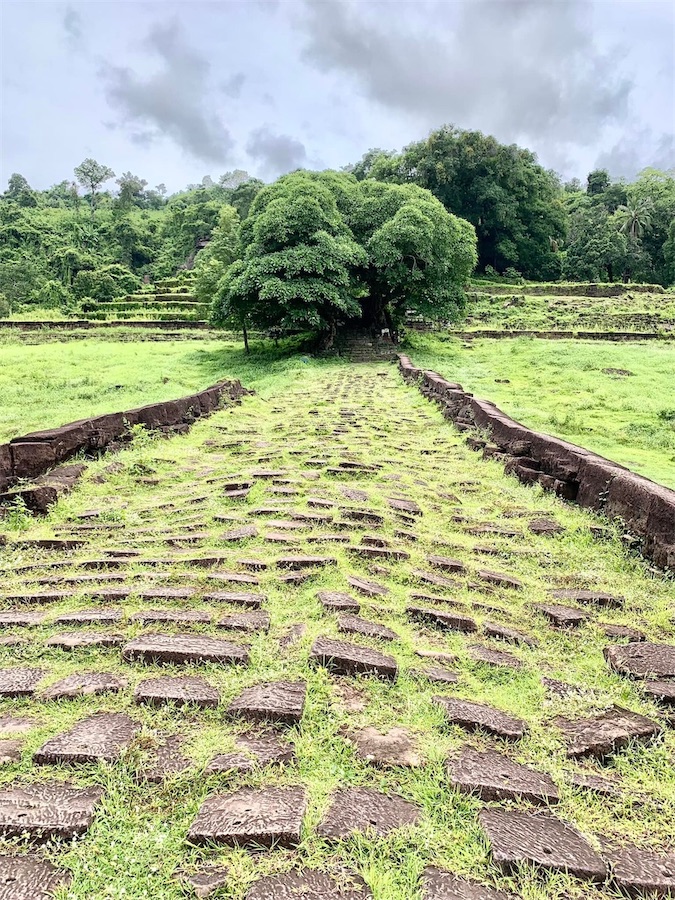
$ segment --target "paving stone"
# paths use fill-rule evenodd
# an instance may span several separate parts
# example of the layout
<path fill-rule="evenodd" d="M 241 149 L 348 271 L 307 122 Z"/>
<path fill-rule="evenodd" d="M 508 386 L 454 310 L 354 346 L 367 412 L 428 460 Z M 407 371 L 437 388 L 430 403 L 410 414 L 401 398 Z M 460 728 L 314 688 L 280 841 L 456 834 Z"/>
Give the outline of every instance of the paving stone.
<path fill-rule="evenodd" d="M 653 699 L 668 705 L 675 705 L 675 681 L 655 681 L 645 680 L 642 685 L 643 690 L 646 695 Z"/>
<path fill-rule="evenodd" d="M 218 539 L 224 542 L 235 542 L 257 537 L 259 532 L 255 526 L 241 526 L 243 527 L 229 530 L 220 534 Z"/>
<path fill-rule="evenodd" d="M 185 600 L 193 598 L 197 593 L 195 589 L 191 588 L 171 588 L 167 587 L 151 588 L 142 587 L 134 591 L 141 600 Z"/>
<path fill-rule="evenodd" d="M 491 665 L 514 669 L 518 669 L 522 668 L 522 661 L 512 654 L 504 651 L 498 650 L 480 645 L 469 645 L 469 654 L 473 660 Z"/>
<path fill-rule="evenodd" d="M 412 516 L 420 516 L 423 514 L 421 509 L 415 501 L 395 498 L 388 498 L 387 503 L 392 509 L 398 512 L 402 512 Z"/>
<path fill-rule="evenodd" d="M 33 759 L 36 765 L 68 763 L 76 764 L 101 761 L 116 762 L 132 743 L 141 730 L 141 725 L 124 713 L 98 713 L 77 722 L 72 728 L 50 739 L 34 754 Z"/>
<path fill-rule="evenodd" d="M 301 543 L 301 538 L 295 535 L 287 534 L 285 531 L 266 532 L 264 536 L 264 542 L 269 543 L 296 544 Z"/>
<path fill-rule="evenodd" d="M 571 758 L 590 756 L 601 758 L 624 747 L 633 739 L 644 744 L 662 732 L 659 725 L 646 717 L 614 705 L 613 708 L 598 716 L 571 720 L 561 717 L 555 720 L 555 724 L 560 728 L 567 746 L 567 756 Z"/>
<path fill-rule="evenodd" d="M 31 839 L 44 841 L 54 838 L 70 840 L 86 833 L 92 823 L 95 810 L 103 795 L 103 789 L 97 786 L 77 787 L 67 782 L 52 781 L 21 785 L 15 784 L 0 788 L 0 834 L 5 838 L 19 837 L 27 833 Z"/>
<path fill-rule="evenodd" d="M 189 624 L 207 624 L 211 622 L 211 613 L 198 611 L 186 610 L 168 610 L 162 609 L 154 610 L 143 610 L 133 614 L 130 618 L 130 621 L 139 622 L 145 625 L 163 622 Z"/>
<path fill-rule="evenodd" d="M 575 627 L 580 625 L 587 621 L 589 617 L 587 613 L 583 610 L 556 604 L 546 604 L 536 603 L 532 607 L 542 613 L 554 626 L 561 627 Z"/>
<path fill-rule="evenodd" d="M 296 586 L 303 584 L 311 577 L 310 573 L 302 571 L 294 571 L 278 576 L 276 581 L 280 584 L 290 584 Z"/>
<path fill-rule="evenodd" d="M 358 502 L 367 502 L 369 498 L 368 492 L 358 489 L 345 487 L 341 487 L 340 491 L 345 498 Z"/>
<path fill-rule="evenodd" d="M 315 664 L 324 666 L 334 673 L 344 675 L 367 674 L 393 681 L 397 678 L 398 666 L 395 659 L 370 648 L 321 636 L 314 641 L 310 654 L 310 660 Z"/>
<path fill-rule="evenodd" d="M 551 696 L 558 697 L 567 697 L 573 694 L 583 692 L 583 688 L 575 685 L 571 685 L 556 679 L 546 677 L 542 677 L 541 682 Z"/>
<path fill-rule="evenodd" d="M 45 645 L 49 647 L 56 647 L 65 650 L 71 650 L 84 647 L 103 647 L 110 648 L 120 646 L 127 638 L 123 635 L 118 633 L 106 632 L 95 632 L 80 631 L 76 632 L 65 632 L 54 635 L 45 642 Z"/>
<path fill-rule="evenodd" d="M 615 797 L 621 797 L 623 792 L 618 784 L 610 779 L 594 775 L 586 775 L 579 773 L 572 773 L 567 778 L 569 783 L 576 788 L 593 792 L 602 796 Z"/>
<path fill-rule="evenodd" d="M 0 600 L 8 604 L 23 603 L 41 604 L 56 603 L 73 598 L 73 594 L 68 591 L 41 591 L 39 592 L 23 592 L 1 595 Z"/>
<path fill-rule="evenodd" d="M 628 845 L 618 850 L 606 853 L 607 860 L 610 864 L 614 883 L 620 890 L 632 897 L 643 897 L 647 894 L 652 898 L 675 897 L 675 853 L 657 853 Z"/>
<path fill-rule="evenodd" d="M 223 773 L 233 771 L 241 773 L 247 773 L 253 771 L 257 768 L 272 764 L 284 765 L 293 762 L 295 758 L 295 752 L 293 744 L 282 739 L 277 732 L 269 731 L 256 734 L 252 733 L 239 736 L 236 740 L 237 752 L 217 755 L 210 761 L 205 770 L 206 775 Z"/>
<path fill-rule="evenodd" d="M 365 883 L 360 877 L 352 874 L 337 881 L 322 872 L 305 869 L 298 871 L 292 871 L 285 874 L 268 876 L 254 883 L 246 895 L 246 900 L 372 900 L 372 896 Z"/>
<path fill-rule="evenodd" d="M 326 513 L 311 513 L 295 511 L 291 513 L 292 520 L 313 525 L 326 525 L 332 523 L 334 515 Z"/>
<path fill-rule="evenodd" d="M 361 593 L 367 596 L 384 596 L 389 594 L 389 589 L 383 585 L 355 576 L 348 576 L 347 580 L 350 586 Z"/>
<path fill-rule="evenodd" d="M 211 573 L 209 578 L 213 580 L 234 584 L 259 585 L 260 581 L 256 576 L 245 573 L 235 573 L 219 571 L 215 573 Z M 208 596 L 203 599 L 210 599 Z"/>
<path fill-rule="evenodd" d="M 309 568 L 331 566 L 337 565 L 337 559 L 329 557 L 304 555 L 304 556 L 283 557 L 277 560 L 277 568 L 299 570 Z"/>
<path fill-rule="evenodd" d="M 410 558 L 410 554 L 402 550 L 369 546 L 360 546 L 358 547 L 350 547 L 347 551 L 352 555 L 360 558 L 389 561 L 402 561 Z"/>
<path fill-rule="evenodd" d="M 603 883 L 607 873 L 606 864 L 582 835 L 569 825 L 547 813 L 527 813 L 494 809 L 485 809 L 479 815 L 479 820 L 490 841 L 493 862 L 508 873 L 523 863 L 538 866 L 546 870 L 565 872 L 585 880 Z"/>
<path fill-rule="evenodd" d="M 18 668 L 0 669 L 0 697 L 15 698 L 27 696 L 34 694 L 38 684 L 46 674 L 45 670 L 36 668 Z"/>
<path fill-rule="evenodd" d="M 536 640 L 521 631 L 496 623 L 485 621 L 481 627 L 485 635 L 501 639 L 519 645 L 527 646 L 532 648 L 537 646 Z"/>
<path fill-rule="evenodd" d="M 427 650 L 419 649 L 415 651 L 417 656 L 424 659 L 431 659 L 438 662 L 451 665 L 455 664 L 457 660 L 455 655 L 444 651 L 436 650 Z"/>
<path fill-rule="evenodd" d="M 426 558 L 429 564 L 444 571 L 461 574 L 466 572 L 466 566 L 459 560 L 448 557 L 436 555 L 430 555 Z"/>
<path fill-rule="evenodd" d="M 317 835 L 327 840 L 345 838 L 356 832 L 372 831 L 378 836 L 384 836 L 399 828 L 416 824 L 420 817 L 420 811 L 415 805 L 396 795 L 386 795 L 376 791 L 364 788 L 347 788 L 335 792 L 332 796 L 329 808 L 317 830 Z"/>
<path fill-rule="evenodd" d="M 326 533 L 310 535 L 306 539 L 307 543 L 330 543 L 347 544 L 351 542 L 351 534 L 344 532 L 338 532 L 334 533 Z"/>
<path fill-rule="evenodd" d="M 271 520 L 266 523 L 268 527 L 272 528 L 280 532 L 290 531 L 307 530 L 312 527 L 310 523 L 302 521 L 286 520 Z"/>
<path fill-rule="evenodd" d="M 306 805 L 305 793 L 302 787 L 270 787 L 259 789 L 242 789 L 231 793 L 214 795 L 206 799 L 188 833 L 188 840 L 196 844 L 216 843 L 231 846 L 272 847 L 293 848 L 299 844 L 301 827 Z"/>
<path fill-rule="evenodd" d="M 360 604 L 348 594 L 343 592 L 321 590 L 323 591 L 318 591 L 316 595 L 324 608 L 329 611 L 335 611 L 357 613 L 360 611 Z"/>
<path fill-rule="evenodd" d="M 411 670 L 411 674 L 421 676 L 427 679 L 433 683 L 450 684 L 458 683 L 458 675 L 455 671 L 442 667 L 427 667 L 420 670 Z"/>
<path fill-rule="evenodd" d="M 165 737 L 160 745 L 153 753 L 149 765 L 142 770 L 142 777 L 148 782 L 158 784 L 193 767 L 193 762 L 182 754 L 182 748 L 186 740 L 184 735 L 170 735 Z"/>
<path fill-rule="evenodd" d="M 267 599 L 265 595 L 241 592 L 218 591 L 205 594 L 202 599 L 209 602 L 227 603 L 251 609 L 259 609 Z"/>
<path fill-rule="evenodd" d="M 24 734 L 28 732 L 38 724 L 32 719 L 28 717 L 8 715 L 0 716 L 0 733 L 7 734 Z"/>
<path fill-rule="evenodd" d="M 203 635 L 181 634 L 170 635 L 155 633 L 149 633 L 138 637 L 126 644 L 122 650 L 122 658 L 128 662 L 138 661 L 182 664 L 187 663 L 212 662 L 223 664 L 248 664 L 249 656 L 247 649 L 233 643 Z"/>
<path fill-rule="evenodd" d="M 297 642 L 306 633 L 306 625 L 303 623 L 298 623 L 292 626 L 279 637 L 279 644 L 281 648 L 286 648 Z"/>
<path fill-rule="evenodd" d="M 281 681 L 257 684 L 246 689 L 229 704 L 227 711 L 229 715 L 255 722 L 269 721 L 287 725 L 299 724 L 303 713 L 306 694 L 306 682 L 293 682 Z"/>
<path fill-rule="evenodd" d="M 383 515 L 375 510 L 365 509 L 342 508 L 341 512 L 343 519 L 349 522 L 363 522 L 372 525 L 383 525 L 385 520 Z"/>
<path fill-rule="evenodd" d="M 500 753 L 493 750 L 479 751 L 470 747 L 464 747 L 458 758 L 448 760 L 448 769 L 452 785 L 461 792 L 477 794 L 483 801 L 497 801 L 515 799 L 522 799 L 537 804 L 557 803 L 559 797 L 557 788 L 549 776 L 514 761 Z"/>
<path fill-rule="evenodd" d="M 658 643 L 641 642 L 624 645 L 613 645 L 605 648 L 604 655 L 611 668 L 619 673 L 639 678 L 650 678 L 665 679 L 675 678 L 675 645 Z"/>
<path fill-rule="evenodd" d="M 0 613 L 0 626 L 14 626 L 27 627 L 40 625 L 45 621 L 46 617 L 45 613 L 29 612 L 23 612 L 19 610 L 14 610 Z"/>
<path fill-rule="evenodd" d="M 465 878 L 460 877 L 436 867 L 429 866 L 424 869 L 422 877 L 422 900 L 515 900 L 514 896 Z"/>
<path fill-rule="evenodd" d="M 85 696 L 96 696 L 106 693 L 116 693 L 127 688 L 127 682 L 113 673 L 103 672 L 83 672 L 69 675 L 52 684 L 42 691 L 40 695 L 41 699 L 48 700 L 79 698 Z"/>
<path fill-rule="evenodd" d="M 220 701 L 219 691 L 205 680 L 196 676 L 162 676 L 144 680 L 139 683 L 134 692 L 134 701 L 138 704 L 143 704 L 156 707 L 171 703 L 181 706 L 188 705 L 194 705 L 200 708 L 216 708 Z"/>
<path fill-rule="evenodd" d="M 434 702 L 442 708 L 449 723 L 457 725 L 469 731 L 474 731 L 482 728 L 489 733 L 508 740 L 520 740 L 527 729 L 527 724 L 522 720 L 489 705 L 450 697 L 437 696 L 433 698 Z"/>
<path fill-rule="evenodd" d="M 605 623 L 597 622 L 598 626 L 606 637 L 617 639 L 626 639 L 630 642 L 638 642 L 645 641 L 646 637 L 645 633 L 636 628 L 622 625 L 617 625 L 610 623 Z"/>
<path fill-rule="evenodd" d="M 0 900 L 52 900 L 56 891 L 60 888 L 65 888 L 71 883 L 72 874 L 36 856 L 26 855 L 0 855 Z"/>
<path fill-rule="evenodd" d="M 472 618 L 465 616 L 456 614 L 442 610 L 430 609 L 414 606 L 407 606 L 406 611 L 409 618 L 413 621 L 436 628 L 443 630 L 449 630 L 470 633 L 477 631 L 477 627 L 476 623 Z"/>
<path fill-rule="evenodd" d="M 538 518 L 529 522 L 528 527 L 531 532 L 536 535 L 549 536 L 554 536 L 565 531 L 564 527 L 554 520 L 546 518 Z"/>
<path fill-rule="evenodd" d="M 359 617 L 354 615 L 340 615 L 338 618 L 338 630 L 344 633 L 359 634 L 366 637 L 379 639 L 388 641 L 397 640 L 399 637 L 397 633 L 383 625 Z"/>
<path fill-rule="evenodd" d="M 553 598 L 559 600 L 584 604 L 593 604 L 610 608 L 618 608 L 624 605 L 625 601 L 624 597 L 610 594 L 602 591 L 591 589 L 554 589 L 550 591 Z"/>
<path fill-rule="evenodd" d="M 64 613 L 55 618 L 53 624 L 59 625 L 68 624 L 103 624 L 119 622 L 123 619 L 123 614 L 121 610 L 109 609 L 92 609 L 88 610 L 80 610 L 70 613 Z"/>
<path fill-rule="evenodd" d="M 241 612 L 223 617 L 217 623 L 217 627 L 221 628 L 250 633 L 251 632 L 268 632 L 270 627 L 270 618 L 269 613 L 262 611 L 253 611 L 251 612 Z"/>
<path fill-rule="evenodd" d="M 380 767 L 419 767 L 422 761 L 418 749 L 417 740 L 403 727 L 394 727 L 386 733 L 382 733 L 373 727 L 369 726 L 355 731 L 346 730 L 343 734 L 346 740 L 355 746 L 356 755 L 361 759 Z"/>
<path fill-rule="evenodd" d="M 201 900 L 207 898 L 226 885 L 231 874 L 227 868 L 214 865 L 205 865 L 193 873 L 188 873 L 180 871 L 176 873 L 181 880 L 190 886 L 195 896 Z"/>
<path fill-rule="evenodd" d="M 521 581 L 513 576 L 504 573 L 487 570 L 480 570 L 476 573 L 477 577 L 486 582 L 496 586 L 515 589 L 522 589 L 523 586 Z"/>
<path fill-rule="evenodd" d="M 455 579 L 450 579 L 435 573 L 426 572 L 421 570 L 413 570 L 412 574 L 414 578 L 424 583 L 431 584 L 442 588 L 453 589 L 464 588 L 463 584 Z"/>
<path fill-rule="evenodd" d="M 244 559 L 238 559 L 236 564 L 253 571 L 265 571 L 269 566 L 268 562 L 259 559 L 249 558 Z"/>

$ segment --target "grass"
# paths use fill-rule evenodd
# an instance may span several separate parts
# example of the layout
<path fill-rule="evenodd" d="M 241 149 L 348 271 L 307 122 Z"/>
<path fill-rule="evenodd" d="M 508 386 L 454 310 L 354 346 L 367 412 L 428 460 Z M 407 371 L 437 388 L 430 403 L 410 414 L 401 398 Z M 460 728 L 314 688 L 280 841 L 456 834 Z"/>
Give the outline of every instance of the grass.
<path fill-rule="evenodd" d="M 503 340 L 474 340 L 466 344 L 454 337 L 411 333 L 408 351 L 416 365 L 437 371 L 482 398 L 494 401 L 503 411 L 532 428 L 555 435 L 592 450 L 667 486 L 675 488 L 675 400 L 673 396 L 673 374 L 675 370 L 675 344 L 647 343 L 626 344 L 594 341 L 551 341 L 526 338 Z M 626 375 L 604 371 L 613 369 L 631 373 Z"/>
<path fill-rule="evenodd" d="M 64 846 L 49 844 L 47 856 L 73 873 L 72 887 L 59 893 L 60 900 L 179 898 L 186 896 L 174 873 L 207 862 L 229 866 L 230 878 L 217 897 L 244 900 L 249 885 L 262 875 L 302 865 L 333 871 L 343 865 L 362 874 L 377 900 L 420 900 L 419 877 L 425 864 L 437 864 L 533 900 L 583 900 L 589 887 L 564 875 L 542 875 L 523 870 L 508 879 L 492 864 L 477 818 L 481 802 L 452 790 L 443 761 L 466 743 L 497 749 L 553 776 L 562 794 L 555 814 L 579 827 L 597 846 L 598 838 L 662 849 L 671 842 L 675 808 L 674 733 L 670 728 L 649 748 L 631 745 L 603 765 L 570 763 L 552 720 L 558 715 L 589 716 L 617 702 L 665 724 L 663 711 L 643 696 L 638 685 L 609 672 L 601 653 L 606 642 L 597 621 L 640 625 L 652 639 L 673 641 L 673 585 L 627 554 L 617 539 L 595 542 L 588 527 L 596 518 L 503 475 L 498 463 L 477 458 L 432 405 L 385 367 L 262 357 L 257 364 L 259 394 L 196 425 L 190 434 L 167 441 L 144 437 L 116 457 L 91 464 L 84 481 L 43 520 L 29 525 L 18 516 L 10 524 L 10 546 L 0 552 L 4 594 L 16 591 L 47 571 L 39 566 L 63 557 L 73 564 L 126 542 L 143 553 L 127 565 L 128 583 L 193 584 L 202 592 L 213 588 L 208 570 L 189 568 L 163 538 L 195 528 L 210 534 L 190 552 L 217 550 L 229 556 L 228 570 L 244 571 L 238 559 L 255 557 L 271 564 L 260 580 L 272 621 L 270 634 L 250 637 L 250 667 L 238 669 L 209 665 L 185 667 L 220 688 L 222 700 L 219 710 L 148 709 L 132 704 L 132 689 L 142 678 L 186 669 L 122 663 L 118 650 L 78 650 L 68 653 L 46 648 L 43 641 L 60 628 L 55 625 L 5 631 L 27 638 L 19 647 L 0 646 L 0 666 L 39 665 L 48 672 L 45 684 L 72 672 L 103 670 L 122 674 L 131 686 L 116 696 L 49 702 L 38 699 L 0 700 L 0 713 L 34 716 L 21 761 L 1 769 L 0 782 L 62 778 L 105 787 L 105 800 L 87 837 Z M 274 561 L 289 550 L 256 537 L 233 549 L 218 540 L 223 529 L 254 521 L 264 534 L 266 518 L 248 516 L 251 509 L 268 501 L 290 510 L 308 510 L 307 497 L 318 496 L 347 507 L 342 487 L 361 488 L 386 519 L 382 527 L 350 525 L 353 545 L 365 534 L 378 533 L 412 557 L 374 574 L 340 545 L 306 543 L 307 537 L 330 526 L 299 532 L 298 550 L 335 556 L 338 566 L 317 572 L 306 584 L 293 588 L 278 582 Z M 192 848 L 184 838 L 203 798 L 214 792 L 271 784 L 302 784 L 309 795 L 302 840 L 297 852 Z M 203 776 L 203 766 L 215 752 L 229 751 L 240 728 L 225 717 L 225 705 L 247 685 L 280 678 L 306 680 L 309 694 L 302 724 L 287 731 L 296 748 L 296 763 L 247 775 Z M 324 614 L 314 594 L 320 589 L 347 590 L 346 575 L 352 572 L 388 585 L 391 594 L 373 601 L 362 598 L 362 615 L 393 628 L 401 638 L 390 644 L 359 638 L 352 640 L 394 654 L 402 672 L 393 686 L 368 678 L 342 679 L 308 665 L 308 651 L 317 634 L 338 635 L 335 616 Z M 458 556 L 468 567 L 456 590 L 425 589 L 464 604 L 478 622 L 496 618 L 534 635 L 539 646 L 516 648 L 475 635 L 445 634 L 411 624 L 404 612 L 411 590 L 424 590 L 412 570 L 428 568 L 427 553 Z M 143 724 L 143 732 L 123 761 L 112 765 L 34 768 L 30 756 L 41 743 L 85 716 L 100 710 L 124 710 Z M 421 807 L 420 823 L 381 839 L 359 834 L 332 846 L 314 833 L 334 788 L 358 784 L 404 796 Z M 526 719 L 530 727 L 524 739 L 514 746 L 447 726 L 430 698 L 440 693 L 491 703 Z M 359 759 L 339 732 L 367 725 L 407 727 L 417 737 L 425 764 L 417 770 L 375 769 Z M 549 587 L 591 585 L 626 597 L 625 609 L 596 613 L 579 630 L 555 631 L 529 605 L 546 597 Z M 13 537 L 71 534 L 79 513 L 102 508 L 101 524 L 124 524 L 124 531 L 92 531 L 89 545 L 69 556 L 10 547 Z M 166 732 L 184 734 L 192 769 L 159 785 L 148 785 L 141 775 L 152 749 Z M 284 469 L 298 497 L 277 495 L 273 481 L 257 479 L 247 500 L 235 502 L 223 498 L 222 486 L 235 472 L 244 475 L 262 466 Z M 457 655 L 457 686 L 433 685 L 412 673 L 423 664 L 414 651 L 434 648 Z M 398 493 L 416 499 L 425 513 L 412 527 L 419 541 L 405 544 L 393 534 L 399 526 L 385 500 Z M 598 772 L 621 779 L 624 796 L 605 800 L 568 786 L 571 771 Z M 346 457 L 381 465 L 377 471 L 347 479 L 305 465 L 318 454 L 333 464 Z M 472 642 L 510 651 L 523 663 L 519 670 L 496 668 L 471 660 Z M 523 581 L 523 591 L 476 588 L 476 572 L 483 567 L 510 572 Z M 526 523 L 542 512 L 562 523 L 566 532 L 554 538 L 532 536 Z M 539 680 L 542 674 L 582 687 L 580 694 L 550 699 Z M 74 588 L 74 597 L 47 608 L 49 617 L 93 603 L 85 585 Z M 508 521 L 518 536 L 470 537 L 471 525 Z M 284 650 L 277 640 L 295 623 L 306 624 L 305 636 Z M 222 615 L 229 611 L 197 597 L 181 605 Z M 365 702 L 361 710 L 349 710 L 342 699 L 347 685 Z M 154 556 L 171 560 L 156 577 L 142 559 Z M 126 614 L 150 606 L 132 595 L 122 606 Z M 145 629 L 128 621 L 115 628 L 130 638 Z M 592 888 L 596 900 L 615 898 L 612 889 Z M 502 613 L 469 607 L 475 602 L 497 607 Z M 38 566 L 27 575 L 16 572 L 21 563 Z M 212 626 L 194 626 L 195 631 L 222 635 Z M 489 542 L 497 556 L 485 556 L 479 549 Z M 341 408 L 357 413 L 356 422 L 340 415 Z M 23 841 L 0 847 L 24 852 Z M 231 514 L 231 526 L 213 518 Z M 440 499 L 450 491 L 458 501 Z"/>

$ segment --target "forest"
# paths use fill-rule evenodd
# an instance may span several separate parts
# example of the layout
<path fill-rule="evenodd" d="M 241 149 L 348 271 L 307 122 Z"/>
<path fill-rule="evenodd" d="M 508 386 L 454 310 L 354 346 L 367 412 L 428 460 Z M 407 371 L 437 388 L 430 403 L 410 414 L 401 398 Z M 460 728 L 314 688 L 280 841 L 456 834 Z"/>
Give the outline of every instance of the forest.
<path fill-rule="evenodd" d="M 314 318 L 322 327 L 366 297 L 398 297 L 389 313 L 412 297 L 424 312 L 435 302 L 443 316 L 462 304 L 461 287 L 472 271 L 492 279 L 551 281 L 642 281 L 669 287 L 675 283 L 675 170 L 644 169 L 633 182 L 613 181 L 605 170 L 590 171 L 586 180 L 564 183 L 554 171 L 543 169 L 532 152 L 476 132 L 445 126 L 398 152 L 373 149 L 338 173 L 293 173 L 270 186 L 238 169 L 215 180 L 209 176 L 170 196 L 162 183 L 150 188 L 146 180 L 129 172 L 118 175 L 103 163 L 87 158 L 65 180 L 45 190 L 35 190 L 21 174 L 14 173 L 0 199 L 0 317 L 33 308 L 56 309 L 79 316 L 93 305 L 129 295 L 147 283 L 196 267 L 198 294 L 214 303 L 214 320 L 223 324 L 248 318 L 253 324 L 311 324 Z M 318 293 L 322 297 L 307 315 L 297 310 Z M 299 202 L 307 220 L 288 225 Z M 263 269 L 265 286 L 251 295 L 251 284 L 258 285 Z"/>

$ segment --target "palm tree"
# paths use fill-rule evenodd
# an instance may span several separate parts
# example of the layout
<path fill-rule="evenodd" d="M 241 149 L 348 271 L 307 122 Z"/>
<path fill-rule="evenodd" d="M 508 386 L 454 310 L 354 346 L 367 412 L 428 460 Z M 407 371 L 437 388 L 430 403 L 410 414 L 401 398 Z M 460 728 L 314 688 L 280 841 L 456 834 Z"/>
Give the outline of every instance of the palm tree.
<path fill-rule="evenodd" d="M 651 216 L 653 205 L 650 199 L 645 198 L 637 200 L 630 200 L 625 204 L 620 205 L 617 209 L 615 215 L 618 230 L 622 233 L 634 239 L 641 238 L 646 230 L 650 229 L 651 223 Z"/>

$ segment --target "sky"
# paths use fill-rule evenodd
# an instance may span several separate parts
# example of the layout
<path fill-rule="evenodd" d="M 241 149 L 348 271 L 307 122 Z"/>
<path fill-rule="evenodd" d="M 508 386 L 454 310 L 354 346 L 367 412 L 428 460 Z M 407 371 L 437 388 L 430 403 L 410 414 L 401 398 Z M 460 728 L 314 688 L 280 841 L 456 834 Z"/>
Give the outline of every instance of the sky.
<path fill-rule="evenodd" d="M 668 0 L 239 0 L 85 0 L 0 0 L 0 186 L 17 171 L 39 190 L 73 176 L 73 168 L 87 156 L 109 166 L 118 174 L 128 171 L 172 191 L 239 168 L 267 181 L 296 168 L 338 168 L 358 160 L 370 147 L 398 150 L 445 123 L 482 131 L 533 150 L 542 164 L 567 178 L 584 177 L 592 168 L 606 167 L 614 177 L 632 178 L 643 167 L 675 168 L 675 2 Z"/>

